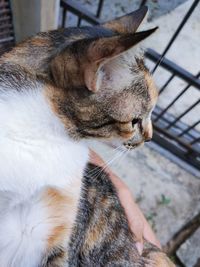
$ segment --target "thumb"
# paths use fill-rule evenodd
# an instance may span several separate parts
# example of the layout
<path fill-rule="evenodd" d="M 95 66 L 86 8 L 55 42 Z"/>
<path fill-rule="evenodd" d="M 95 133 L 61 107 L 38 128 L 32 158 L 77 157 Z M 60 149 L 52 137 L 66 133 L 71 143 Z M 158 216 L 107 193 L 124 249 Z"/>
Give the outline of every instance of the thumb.
<path fill-rule="evenodd" d="M 129 226 L 134 235 L 136 242 L 136 246 L 139 253 L 142 254 L 143 248 L 143 239 L 145 224 L 144 216 L 138 206 L 134 201 L 132 195 L 129 191 L 127 193 L 127 190 L 122 190 L 120 191 L 119 192 L 119 198 L 120 196 L 121 203 L 124 208 L 129 224 Z"/>

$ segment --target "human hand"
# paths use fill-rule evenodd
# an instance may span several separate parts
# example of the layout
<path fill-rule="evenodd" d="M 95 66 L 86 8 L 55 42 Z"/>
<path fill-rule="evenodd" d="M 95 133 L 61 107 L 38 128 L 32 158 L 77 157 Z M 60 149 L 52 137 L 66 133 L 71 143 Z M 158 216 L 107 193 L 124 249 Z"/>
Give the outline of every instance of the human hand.
<path fill-rule="evenodd" d="M 131 229 L 137 239 L 136 246 L 140 254 L 142 254 L 143 248 L 143 243 L 144 239 L 148 240 L 151 243 L 155 245 L 160 248 L 161 248 L 160 242 L 159 242 L 154 233 L 151 227 L 144 216 L 142 212 L 138 206 L 135 202 L 131 192 L 124 182 L 120 180 L 120 178 L 115 175 L 110 169 L 106 169 L 106 172 L 109 173 L 111 180 L 115 186 L 117 190 L 119 198 L 124 209 Z M 105 164 L 103 160 L 93 151 L 91 151 L 90 156 L 91 162 L 96 165 L 100 166 L 104 166 Z"/>

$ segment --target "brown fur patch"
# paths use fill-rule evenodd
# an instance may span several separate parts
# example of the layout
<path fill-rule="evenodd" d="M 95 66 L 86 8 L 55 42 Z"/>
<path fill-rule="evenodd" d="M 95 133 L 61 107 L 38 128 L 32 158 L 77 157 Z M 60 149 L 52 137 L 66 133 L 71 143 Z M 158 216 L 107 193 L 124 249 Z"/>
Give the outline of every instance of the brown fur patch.
<path fill-rule="evenodd" d="M 52 111 L 58 116 L 63 123 L 69 134 L 71 133 L 69 132 L 74 130 L 74 128 L 75 128 L 73 123 L 68 117 L 61 113 L 60 108 L 62 108 L 63 103 L 64 103 L 67 96 L 67 93 L 63 90 L 50 85 L 46 85 L 44 88 L 44 94 L 51 107 Z"/>
<path fill-rule="evenodd" d="M 93 222 L 88 229 L 86 233 L 86 238 L 84 242 L 84 245 L 89 249 L 90 249 L 94 248 L 97 244 L 101 242 L 101 239 L 105 236 L 103 235 L 106 228 L 106 223 L 107 225 L 104 215 L 98 217 L 98 221 L 93 221 Z"/>
<path fill-rule="evenodd" d="M 48 47 L 49 43 L 50 42 L 46 39 L 40 37 L 36 37 L 32 39 L 30 43 L 32 45 L 39 47 L 45 47 L 43 46 Z"/>
<path fill-rule="evenodd" d="M 148 258 L 147 262 L 149 263 L 145 264 L 145 267 L 175 267 L 174 263 L 172 263 L 172 261 L 166 256 L 167 255 L 161 252 L 152 252 L 148 255 L 147 260 Z"/>

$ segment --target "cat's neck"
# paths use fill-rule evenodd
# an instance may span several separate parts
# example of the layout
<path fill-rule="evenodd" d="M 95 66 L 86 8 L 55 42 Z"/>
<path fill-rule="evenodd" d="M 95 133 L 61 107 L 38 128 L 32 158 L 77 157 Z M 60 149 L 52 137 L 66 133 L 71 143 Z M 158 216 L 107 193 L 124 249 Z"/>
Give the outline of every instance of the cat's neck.
<path fill-rule="evenodd" d="M 62 188 L 70 187 L 71 182 L 75 179 L 81 179 L 85 167 L 88 159 L 88 150 L 86 146 L 80 143 L 74 141 L 68 136 L 64 127 L 60 120 L 52 111 L 43 93 L 42 85 L 37 88 L 19 91 L 13 90 L 2 91 L 0 87 L 0 123 L 1 127 L 0 134 L 0 191 L 6 191 L 21 195 L 22 197 L 26 197 L 46 186 Z"/>

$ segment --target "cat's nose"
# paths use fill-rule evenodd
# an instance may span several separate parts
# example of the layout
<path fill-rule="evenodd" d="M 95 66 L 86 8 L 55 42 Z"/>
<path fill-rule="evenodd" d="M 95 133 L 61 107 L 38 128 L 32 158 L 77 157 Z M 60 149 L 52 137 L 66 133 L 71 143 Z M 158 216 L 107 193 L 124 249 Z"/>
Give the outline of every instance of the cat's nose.
<path fill-rule="evenodd" d="M 143 134 L 144 142 L 148 142 L 151 141 L 153 134 L 152 124 L 150 120 L 145 126 L 145 128 L 143 130 Z"/>

